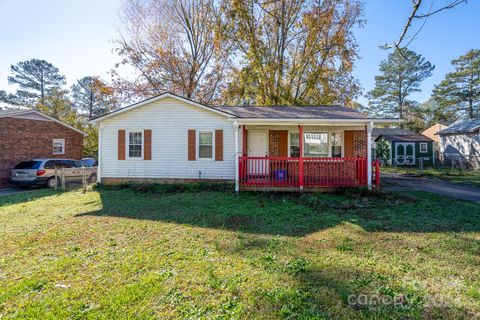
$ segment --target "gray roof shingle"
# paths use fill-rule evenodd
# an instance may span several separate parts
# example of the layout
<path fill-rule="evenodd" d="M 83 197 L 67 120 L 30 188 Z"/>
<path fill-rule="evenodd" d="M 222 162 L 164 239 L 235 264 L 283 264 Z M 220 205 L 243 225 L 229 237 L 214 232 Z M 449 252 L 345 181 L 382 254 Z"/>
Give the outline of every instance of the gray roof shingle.
<path fill-rule="evenodd" d="M 434 141 L 431 139 L 421 134 L 415 133 L 411 134 L 395 135 L 381 135 L 376 138 L 377 139 L 381 137 L 382 137 L 389 141 L 411 142 L 417 142 L 415 141 L 425 142 Z"/>
<path fill-rule="evenodd" d="M 337 105 L 328 106 L 324 105 L 296 106 L 214 106 L 202 104 L 192 100 L 177 95 L 169 92 L 166 92 L 159 95 L 127 106 L 90 119 L 91 121 L 95 121 L 106 116 L 133 108 L 155 100 L 167 96 L 189 101 L 201 105 L 206 108 L 238 118 L 276 119 L 298 119 L 353 120 L 399 120 L 391 118 L 373 118 L 351 108 Z"/>
<path fill-rule="evenodd" d="M 375 128 L 373 129 L 372 130 L 372 139 L 375 140 L 378 136 L 383 135 L 401 135 L 414 134 L 416 133 L 412 131 L 399 128 Z"/>
<path fill-rule="evenodd" d="M 5 115 L 12 114 L 24 111 L 26 110 L 18 109 L 4 109 L 6 110 L 0 109 L 0 115 Z"/>
<path fill-rule="evenodd" d="M 367 116 L 351 108 L 339 106 L 212 106 L 213 109 L 229 113 L 240 118 L 267 118 L 290 119 L 368 119 Z"/>
<path fill-rule="evenodd" d="M 442 134 L 454 134 L 469 133 L 480 132 L 480 118 L 475 118 L 477 119 L 461 120 L 454 123 L 448 127 L 435 134 L 437 134 L 441 135 Z"/>
<path fill-rule="evenodd" d="M 372 139 L 376 141 L 381 137 L 382 137 L 389 141 L 411 142 L 420 141 L 424 142 L 433 141 L 433 140 L 426 136 L 422 134 L 418 133 L 412 131 L 399 128 L 376 128 L 372 130 Z"/>

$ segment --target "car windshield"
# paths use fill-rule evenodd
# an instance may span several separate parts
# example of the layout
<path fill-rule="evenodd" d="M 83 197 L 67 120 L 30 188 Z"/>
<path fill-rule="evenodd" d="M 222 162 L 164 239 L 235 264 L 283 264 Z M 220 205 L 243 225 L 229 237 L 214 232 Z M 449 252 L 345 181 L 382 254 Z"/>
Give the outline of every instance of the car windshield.
<path fill-rule="evenodd" d="M 94 166 L 96 161 L 94 160 L 96 159 L 84 158 L 86 159 L 82 159 L 82 161 L 85 165 L 89 167 L 93 167 Z"/>
<path fill-rule="evenodd" d="M 14 169 L 37 169 L 40 167 L 41 163 L 41 161 L 22 161 L 24 162 L 20 162 Z"/>

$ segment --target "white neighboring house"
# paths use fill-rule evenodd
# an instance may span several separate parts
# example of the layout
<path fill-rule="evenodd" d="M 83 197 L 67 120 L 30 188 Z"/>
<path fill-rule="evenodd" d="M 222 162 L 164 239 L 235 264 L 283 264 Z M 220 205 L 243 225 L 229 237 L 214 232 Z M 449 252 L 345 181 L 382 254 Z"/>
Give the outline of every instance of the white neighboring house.
<path fill-rule="evenodd" d="M 437 133 L 440 137 L 440 150 L 443 154 L 446 161 L 452 161 L 452 160 L 466 163 L 473 168 L 478 169 L 480 168 L 480 118 L 475 119 L 461 120 L 454 123 L 445 129 L 442 130 Z"/>
<path fill-rule="evenodd" d="M 98 179 L 103 183 L 116 183 L 126 181 L 149 182 L 170 182 L 206 180 L 235 182 L 236 190 L 242 187 L 278 187 L 302 189 L 303 187 L 352 186 L 371 185 L 371 180 L 366 178 L 372 174 L 371 159 L 371 131 L 375 124 L 399 123 L 397 119 L 384 119 L 370 118 L 350 108 L 335 106 L 288 107 L 284 106 L 260 107 L 216 107 L 204 105 L 169 93 L 160 95 L 90 120 L 99 128 L 99 164 Z"/>

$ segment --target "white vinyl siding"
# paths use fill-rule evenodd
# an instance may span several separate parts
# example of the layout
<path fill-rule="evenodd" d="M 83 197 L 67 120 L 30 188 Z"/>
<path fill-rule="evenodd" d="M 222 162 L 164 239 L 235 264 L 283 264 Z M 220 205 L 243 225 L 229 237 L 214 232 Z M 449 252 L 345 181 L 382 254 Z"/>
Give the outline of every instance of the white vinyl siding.
<path fill-rule="evenodd" d="M 198 179 L 201 175 L 201 179 L 234 179 L 235 175 L 234 148 L 234 128 L 232 123 L 224 116 L 172 98 L 166 98 L 106 119 L 101 122 L 101 136 L 100 163 L 102 177 L 121 178 L 147 178 Z M 224 161 L 204 161 L 197 157 L 197 161 L 188 161 L 188 129 L 198 132 L 212 132 L 213 136 L 212 159 L 214 155 L 214 130 L 223 130 L 224 138 L 223 153 Z M 144 161 L 140 158 L 128 158 L 128 161 L 121 161 L 117 159 L 118 130 L 126 130 L 128 138 L 128 132 L 142 132 L 146 129 L 152 130 L 152 161 Z M 128 139 L 125 147 L 128 151 Z"/>

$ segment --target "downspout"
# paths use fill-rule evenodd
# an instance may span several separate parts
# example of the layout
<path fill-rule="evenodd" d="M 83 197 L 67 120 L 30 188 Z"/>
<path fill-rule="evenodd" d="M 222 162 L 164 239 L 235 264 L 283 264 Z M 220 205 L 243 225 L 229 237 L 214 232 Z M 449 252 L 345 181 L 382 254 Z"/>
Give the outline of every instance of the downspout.
<path fill-rule="evenodd" d="M 374 125 L 373 122 L 369 122 L 367 126 L 367 183 L 368 189 L 372 190 L 372 143 L 371 138 L 372 130 Z"/>
<path fill-rule="evenodd" d="M 303 125 L 299 125 L 299 147 L 300 151 L 299 158 L 299 187 L 300 191 L 303 191 L 304 185 L 304 169 L 303 148 L 304 150 L 303 143 Z"/>
<path fill-rule="evenodd" d="M 102 147 L 102 127 L 101 123 L 103 122 L 99 122 L 98 129 L 98 153 L 97 176 L 97 182 L 100 183 L 101 183 L 102 171 Z"/>

